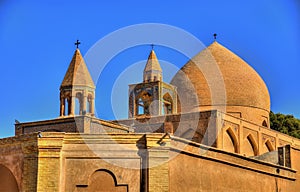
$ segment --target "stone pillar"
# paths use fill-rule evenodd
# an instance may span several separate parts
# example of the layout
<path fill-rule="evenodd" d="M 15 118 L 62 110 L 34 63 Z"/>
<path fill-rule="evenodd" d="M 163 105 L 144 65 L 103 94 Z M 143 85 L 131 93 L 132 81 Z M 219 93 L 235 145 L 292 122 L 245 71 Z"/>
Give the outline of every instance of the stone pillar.
<path fill-rule="evenodd" d="M 159 191 L 164 192 L 162 191 L 168 192 L 169 190 L 169 168 L 168 164 L 169 156 L 169 149 L 163 149 L 166 147 L 160 147 L 156 149 L 152 149 L 154 148 L 148 150 L 148 167 L 149 165 L 148 172 L 148 191 L 151 192 L 155 192 Z"/>
<path fill-rule="evenodd" d="M 158 192 L 156 191 L 169 192 L 169 166 L 168 164 L 169 160 L 170 142 L 170 138 L 168 134 L 164 134 L 150 135 L 144 134 L 137 143 L 139 149 L 138 153 L 142 160 L 141 167 L 141 190 L 139 191 L 146 192 Z"/>
<path fill-rule="evenodd" d="M 82 115 L 86 115 L 87 111 L 87 104 L 86 106 L 87 102 L 87 97 L 85 93 L 84 93 L 82 101 Z"/>
<path fill-rule="evenodd" d="M 51 133 L 43 132 L 41 138 L 38 138 L 38 161 L 37 190 L 35 191 L 60 191 L 61 174 L 60 169 L 61 171 L 61 151 L 64 135 L 64 133 Z"/>
<path fill-rule="evenodd" d="M 91 115 L 94 116 L 94 99 L 92 96 L 91 101 L 90 107 Z"/>
<path fill-rule="evenodd" d="M 262 153 L 262 148 L 263 144 L 261 143 L 263 143 L 262 138 L 262 134 L 260 129 L 262 128 L 259 128 L 258 137 L 258 143 L 257 141 L 258 145 L 257 148 L 258 146 L 258 154 L 256 155 L 261 155 Z"/>
<path fill-rule="evenodd" d="M 215 123 L 216 125 L 216 135 L 217 133 L 216 138 L 217 136 L 216 141 L 216 148 L 221 149 L 223 149 L 223 138 L 224 132 L 223 125 L 222 121 L 223 123 L 223 114 L 217 111 L 216 112 L 216 117 L 214 121 L 217 123 Z"/>
<path fill-rule="evenodd" d="M 243 121 L 240 121 L 240 125 L 239 123 L 238 128 L 239 132 L 238 130 L 239 145 L 238 147 L 239 153 L 243 155 L 244 149 L 244 145 L 243 147 L 244 141 L 244 135 L 243 130 L 244 128 Z M 255 154 L 255 151 L 254 152 Z"/>
<path fill-rule="evenodd" d="M 60 116 L 65 116 L 65 99 L 62 97 L 61 96 L 60 103 Z"/>
<path fill-rule="evenodd" d="M 279 147 L 281 147 L 279 142 L 279 138 L 277 133 L 275 139 L 275 150 L 278 150 Z"/>
<path fill-rule="evenodd" d="M 69 103 L 70 107 L 70 112 L 69 113 L 70 115 L 74 115 L 75 113 L 75 96 L 72 96 L 71 99 L 71 103 Z"/>

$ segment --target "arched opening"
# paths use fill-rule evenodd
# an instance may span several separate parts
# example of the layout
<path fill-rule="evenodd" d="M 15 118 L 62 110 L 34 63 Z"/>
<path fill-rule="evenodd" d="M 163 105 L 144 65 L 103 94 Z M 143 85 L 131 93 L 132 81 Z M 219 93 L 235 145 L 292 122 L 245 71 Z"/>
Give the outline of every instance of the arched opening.
<path fill-rule="evenodd" d="M 75 102 L 75 115 L 82 115 L 83 113 L 83 104 L 82 106 L 83 98 L 82 93 L 78 93 L 80 92 L 76 93 Z"/>
<path fill-rule="evenodd" d="M 172 114 L 173 110 L 173 102 L 172 98 L 169 93 L 166 93 L 163 97 L 163 103 L 162 114 Z"/>
<path fill-rule="evenodd" d="M 13 174 L 7 167 L 0 164 L 0 191 L 14 192 L 18 192 L 19 191 L 17 182 L 14 175 Z"/>
<path fill-rule="evenodd" d="M 238 152 L 237 147 L 237 141 L 236 137 L 234 133 L 231 129 L 230 127 L 229 129 L 227 129 L 224 135 L 223 140 L 223 146 L 224 150 L 231 152 L 236 153 Z"/>
<path fill-rule="evenodd" d="M 137 114 L 136 115 L 150 114 L 149 105 L 150 107 L 151 99 L 152 97 L 150 93 L 144 91 L 144 92 L 141 93 L 137 98 L 136 102 L 137 110 L 136 109 Z"/>
<path fill-rule="evenodd" d="M 262 123 L 262 126 L 267 127 L 268 127 L 268 125 L 265 119 Z"/>
<path fill-rule="evenodd" d="M 75 101 L 75 115 L 80 115 L 80 102 L 78 98 L 76 96 Z"/>
<path fill-rule="evenodd" d="M 257 156 L 258 154 L 258 150 L 257 145 L 254 138 L 252 134 L 249 134 L 246 138 L 244 142 L 243 150 L 244 154 L 244 155 L 249 156 Z"/>
<path fill-rule="evenodd" d="M 144 110 L 144 103 L 142 99 L 140 97 L 138 100 L 138 115 L 144 114 L 145 113 Z"/>
<path fill-rule="evenodd" d="M 64 106 L 63 111 L 63 115 L 69 115 L 69 105 L 68 100 L 69 99 L 65 98 L 63 100 L 63 108 Z"/>
<path fill-rule="evenodd" d="M 65 116 L 66 115 L 70 115 L 71 113 L 71 98 L 70 97 L 66 97 L 64 100 L 64 106 L 65 104 L 64 111 Z"/>

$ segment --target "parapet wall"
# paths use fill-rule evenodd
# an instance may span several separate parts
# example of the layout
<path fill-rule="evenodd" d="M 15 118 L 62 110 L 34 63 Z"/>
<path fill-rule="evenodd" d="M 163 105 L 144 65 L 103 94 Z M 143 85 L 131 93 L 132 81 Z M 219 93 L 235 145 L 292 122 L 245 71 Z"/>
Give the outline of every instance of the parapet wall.
<path fill-rule="evenodd" d="M 75 117 L 63 117 L 55 119 L 49 120 L 39 121 L 33 122 L 19 123 L 15 125 L 15 135 L 26 134 L 36 132 L 58 132 L 79 133 L 108 133 L 112 132 L 121 133 L 127 133 L 132 131 L 129 127 L 123 126 L 107 121 L 99 119 L 89 116 L 77 116 Z"/>
<path fill-rule="evenodd" d="M 228 152 L 214 148 L 208 147 L 195 143 L 186 141 L 180 138 L 173 138 L 171 142 L 171 156 L 175 156 L 169 161 L 170 177 L 170 191 L 212 191 L 247 192 L 251 191 L 262 192 L 273 192 L 279 191 L 283 192 L 300 191 L 299 171 L 299 165 L 295 165 L 293 169 L 253 159 L 242 156 L 238 154 Z M 292 156 L 299 158 L 300 152 L 292 151 Z"/>

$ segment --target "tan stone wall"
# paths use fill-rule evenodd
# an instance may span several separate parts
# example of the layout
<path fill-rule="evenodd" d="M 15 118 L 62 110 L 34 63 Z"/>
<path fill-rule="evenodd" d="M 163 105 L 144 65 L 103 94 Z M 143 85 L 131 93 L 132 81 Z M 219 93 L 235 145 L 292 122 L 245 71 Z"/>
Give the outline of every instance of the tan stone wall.
<path fill-rule="evenodd" d="M 212 148 L 201 147 L 195 144 L 185 146 L 183 151 L 178 150 L 179 142 L 174 140 L 171 149 L 171 154 L 174 158 L 170 160 L 169 164 L 170 180 L 170 191 L 204 191 L 211 192 L 209 191 L 248 192 L 273 192 L 279 191 L 284 192 L 299 191 L 300 189 L 299 185 L 300 181 L 294 179 L 299 177 L 299 173 L 294 170 L 268 163 L 264 163 L 260 161 L 254 160 L 237 155 Z"/>
<path fill-rule="evenodd" d="M 38 163 L 37 156 L 38 155 L 37 150 L 37 134 L 31 134 L 15 137 L 0 139 L 0 164 L 6 167 L 11 171 L 17 182 L 20 191 L 36 191 L 37 187 L 37 167 Z"/>
<path fill-rule="evenodd" d="M 101 182 L 111 182 L 108 188 L 112 190 L 124 191 L 141 191 L 144 181 L 149 191 L 240 191 L 271 192 L 275 191 L 288 192 L 300 190 L 300 166 L 298 162 L 300 158 L 300 150 L 296 145 L 291 148 L 291 159 L 292 169 L 245 157 L 241 155 L 202 145 L 177 137 L 170 138 L 167 134 L 89 134 L 44 132 L 40 138 L 37 134 L 31 134 L 15 137 L 0 140 L 0 164 L 10 169 L 16 180 L 21 191 L 83 191 L 101 188 Z M 105 180 L 99 181 L 98 177 L 104 172 L 110 174 L 104 174 Z M 140 170 L 141 165 L 146 163 L 149 169 Z"/>
<path fill-rule="evenodd" d="M 92 135 L 84 134 L 83 135 L 77 134 L 66 134 L 64 138 L 64 144 L 62 148 L 61 165 L 62 174 L 61 177 L 61 189 L 64 191 L 78 191 L 93 190 L 105 185 L 103 180 L 98 180 L 97 184 L 93 183 L 93 176 L 96 172 L 101 170 L 109 172 L 115 177 L 116 187 L 119 191 L 127 187 L 129 191 L 139 191 L 140 189 L 141 177 L 140 172 L 141 159 L 138 154 L 137 141 L 143 135 L 119 134 L 110 135 L 106 134 L 96 134 Z"/>
<path fill-rule="evenodd" d="M 283 146 L 289 144 L 293 146 L 300 146 L 300 140 L 296 138 L 287 135 L 248 121 L 243 120 L 230 115 L 218 112 L 219 116 L 221 116 L 223 120 L 222 122 L 222 129 L 220 130 L 217 145 L 219 149 L 222 149 L 227 151 L 231 151 L 231 146 L 228 147 L 228 139 L 226 140 L 228 129 L 232 133 L 232 137 L 236 139 L 236 143 L 237 151 L 236 152 L 246 156 L 253 156 L 249 151 L 249 145 L 247 144 L 249 136 L 250 136 L 253 144 L 257 151 L 255 155 L 260 155 L 269 151 L 268 146 L 272 150 L 277 150 L 278 147 Z"/>

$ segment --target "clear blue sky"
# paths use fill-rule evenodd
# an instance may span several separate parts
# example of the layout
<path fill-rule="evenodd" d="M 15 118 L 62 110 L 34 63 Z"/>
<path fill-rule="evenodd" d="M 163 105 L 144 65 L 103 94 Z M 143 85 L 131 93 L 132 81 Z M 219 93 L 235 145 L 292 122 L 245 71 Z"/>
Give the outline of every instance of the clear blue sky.
<path fill-rule="evenodd" d="M 271 97 L 271 110 L 300 117 L 300 86 L 299 82 L 300 64 L 300 2 L 295 0 L 279 0 L 223 1 L 225 0 L 203 1 L 163 1 L 154 0 L 148 1 L 96 1 L 92 2 L 47 0 L 43 1 L 18 0 L 2 0 L 0 4 L 0 40 L 1 72 L 0 78 L 1 88 L 0 137 L 12 136 L 14 132 L 14 120 L 17 119 L 22 122 L 53 118 L 59 116 L 59 87 L 69 64 L 75 48 L 74 43 L 78 38 L 82 42 L 80 49 L 83 55 L 100 39 L 106 35 L 120 28 L 135 24 L 148 23 L 161 23 L 175 26 L 184 29 L 202 41 L 206 46 L 213 42 L 212 34 L 217 33 L 219 42 L 247 61 L 262 77 L 268 87 Z M 114 80 L 106 78 L 101 78 L 102 84 L 106 84 L 106 88 L 97 85 L 96 106 L 98 117 L 106 119 L 114 119 L 111 108 L 111 91 Z M 143 46 L 123 52 L 111 61 L 110 70 L 115 72 L 113 77 L 118 77 L 117 73 L 123 72 L 118 68 L 146 59 L 150 50 L 149 46 Z M 173 51 L 157 47 L 156 52 L 159 59 L 174 63 L 180 67 L 186 62 L 184 58 L 171 56 Z M 122 94 L 127 95 L 127 86 L 124 91 L 117 89 Z"/>

